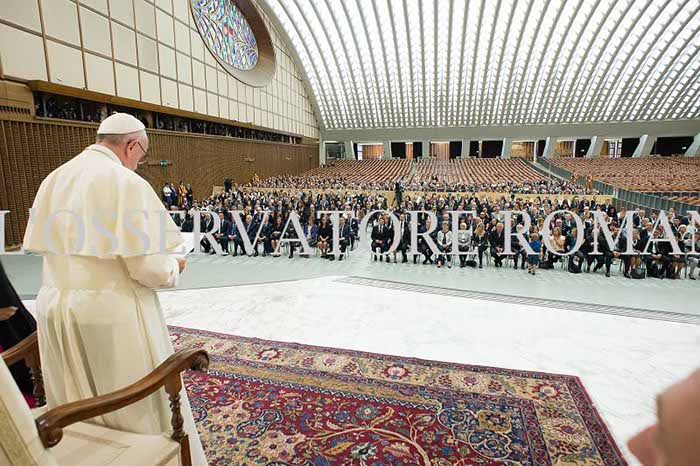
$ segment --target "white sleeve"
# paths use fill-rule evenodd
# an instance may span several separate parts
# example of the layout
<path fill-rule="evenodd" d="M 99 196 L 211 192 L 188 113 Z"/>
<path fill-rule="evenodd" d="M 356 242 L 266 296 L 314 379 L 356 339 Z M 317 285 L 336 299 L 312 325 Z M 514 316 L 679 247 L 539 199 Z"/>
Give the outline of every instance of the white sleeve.
<path fill-rule="evenodd" d="M 179 278 L 179 267 L 177 259 L 175 257 L 163 254 L 146 255 L 129 257 L 125 257 L 124 260 L 131 278 L 137 281 L 142 285 L 149 288 L 172 288 L 177 286 Z"/>

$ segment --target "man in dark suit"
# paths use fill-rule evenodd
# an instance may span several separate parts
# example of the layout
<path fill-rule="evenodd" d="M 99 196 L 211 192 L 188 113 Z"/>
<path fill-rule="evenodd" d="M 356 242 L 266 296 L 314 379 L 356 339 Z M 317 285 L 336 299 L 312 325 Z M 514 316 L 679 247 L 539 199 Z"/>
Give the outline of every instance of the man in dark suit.
<path fill-rule="evenodd" d="M 349 226 L 351 230 L 350 243 L 351 250 L 354 250 L 355 246 L 355 242 L 359 239 L 359 233 L 360 225 L 358 220 L 352 215 L 352 211 L 346 208 L 346 218 L 347 218 L 346 222 Z"/>
<path fill-rule="evenodd" d="M 646 227 L 640 230 L 640 238 L 642 242 L 642 250 L 646 249 L 646 245 L 648 242 L 653 236 L 654 226 L 651 222 L 647 222 Z"/>
<path fill-rule="evenodd" d="M 610 247 L 608 243 L 605 239 L 601 232 L 598 236 L 598 252 L 601 254 L 597 256 L 597 263 L 593 271 L 596 272 L 605 266 L 606 273 L 606 277 L 610 277 L 610 272 L 612 261 L 614 257 L 614 251 Z M 618 234 L 619 228 L 614 226 L 612 232 L 614 238 Z M 620 244 L 626 244 L 626 239 L 620 236 Z"/>
<path fill-rule="evenodd" d="M 407 251 L 409 247 L 411 235 L 409 222 L 408 222 L 404 213 L 402 213 L 399 218 L 399 222 L 397 228 L 399 231 L 399 242 L 397 247 L 394 251 L 394 262 L 397 263 L 397 255 L 400 251 L 402 255 L 402 263 L 406 263 L 408 261 L 407 256 Z M 393 237 L 393 231 L 392 233 L 392 239 Z"/>
<path fill-rule="evenodd" d="M 427 231 L 425 224 L 419 221 L 417 227 L 417 249 L 420 254 L 424 254 L 425 241 L 421 235 Z M 417 263 L 418 255 L 413 255 L 413 263 L 415 264 Z M 427 263 L 427 256 L 426 258 L 423 263 Z M 420 213 L 419 216 L 420 219 Z"/>
<path fill-rule="evenodd" d="M 494 259 L 494 263 L 496 267 L 502 267 L 502 260 L 506 257 L 503 253 L 505 245 L 504 223 L 499 222 L 493 230 L 489 234 L 490 251 L 491 255 Z"/>
<path fill-rule="evenodd" d="M 263 244 L 263 257 L 267 256 L 268 253 L 272 252 L 270 240 L 270 235 L 272 231 L 273 226 L 269 221 L 268 215 L 264 215 L 262 219 L 262 225 L 260 228 L 260 235 L 257 242 L 255 244 L 255 251 L 254 255 L 257 256 L 259 244 Z"/>
<path fill-rule="evenodd" d="M 200 232 L 205 233 L 209 232 L 211 230 L 213 221 L 210 212 L 204 212 L 201 214 L 200 227 Z M 207 237 L 203 235 L 200 241 L 200 245 L 203 249 L 205 253 L 213 253 L 212 249 L 213 249 Z"/>
<path fill-rule="evenodd" d="M 177 206 L 172 206 L 171 205 L 170 210 L 172 213 L 170 215 L 174 222 L 178 227 L 181 227 L 183 220 L 177 212 L 178 210 Z"/>
<path fill-rule="evenodd" d="M 341 253 L 339 257 L 339 261 L 342 261 L 347 248 L 350 244 L 353 233 L 351 227 L 346 221 L 345 217 L 341 215 L 339 219 L 339 247 Z"/>
<path fill-rule="evenodd" d="M 252 220 L 252 217 L 249 213 L 245 218 L 243 222 L 242 229 L 239 228 L 238 234 L 236 237 L 236 248 L 241 248 L 242 254 L 246 254 L 245 245 L 243 238 L 243 234 L 247 234 L 250 241 L 254 241 L 257 230 L 255 229 L 255 225 Z M 253 254 L 248 254 L 251 256 Z"/>
<path fill-rule="evenodd" d="M 562 222 L 561 228 L 563 236 L 567 236 L 569 233 L 576 225 L 571 214 L 570 213 L 566 213 Z"/>
<path fill-rule="evenodd" d="M 258 225 L 260 225 L 261 224 L 263 220 L 264 214 L 260 205 L 258 205 L 257 207 L 256 205 L 255 213 L 253 217 L 253 222 Z"/>
<path fill-rule="evenodd" d="M 240 234 L 239 233 L 238 228 L 233 218 L 231 218 L 231 225 L 228 236 L 229 245 L 233 244 L 233 252 L 230 254 L 234 257 L 238 255 L 238 246 Z M 239 214 L 231 214 L 234 215 L 241 215 Z"/>
<path fill-rule="evenodd" d="M 231 232 L 231 225 L 230 221 L 226 219 L 223 211 L 220 211 L 218 214 L 220 222 L 218 231 L 214 235 L 215 238 L 220 245 L 222 249 L 222 255 L 226 257 L 229 253 L 229 243 L 228 238 Z M 214 252 L 212 250 L 212 255 Z"/>
<path fill-rule="evenodd" d="M 374 260 L 377 261 L 377 253 L 385 253 L 388 249 L 389 245 L 388 234 L 388 227 L 386 227 L 383 217 L 380 217 L 377 225 L 372 229 L 371 238 L 372 242 L 371 247 L 374 254 Z M 387 254 L 386 258 L 386 262 L 389 262 L 389 258 Z"/>
<path fill-rule="evenodd" d="M 646 259 L 647 270 L 650 275 L 661 279 L 666 278 L 671 270 L 671 261 L 670 257 L 672 252 L 672 246 L 667 242 L 659 242 L 655 241 L 650 243 L 645 250 L 647 254 Z M 656 229 L 653 234 L 653 238 L 657 240 L 660 236 L 660 230 Z"/>

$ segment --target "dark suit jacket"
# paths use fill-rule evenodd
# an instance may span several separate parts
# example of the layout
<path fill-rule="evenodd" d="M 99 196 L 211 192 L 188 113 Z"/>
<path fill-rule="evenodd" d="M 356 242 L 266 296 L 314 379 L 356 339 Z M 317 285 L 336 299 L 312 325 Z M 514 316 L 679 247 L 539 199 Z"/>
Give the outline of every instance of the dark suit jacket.
<path fill-rule="evenodd" d="M 499 247 L 504 249 L 505 243 L 505 230 L 499 235 L 497 230 L 495 229 L 489 233 L 489 242 L 491 247 L 495 248 Z"/>
<path fill-rule="evenodd" d="M 220 229 L 220 233 L 225 236 L 227 237 L 232 234 L 232 223 L 229 221 L 225 219 L 221 221 Z"/>
<path fill-rule="evenodd" d="M 347 223 L 342 226 L 342 228 L 339 228 L 339 236 L 341 241 L 344 240 L 349 241 L 353 233 L 351 227 Z"/>
<path fill-rule="evenodd" d="M 411 236 L 410 223 L 408 222 L 404 222 L 403 227 L 403 234 L 400 238 L 400 242 L 404 245 L 409 245 L 411 240 Z"/>
<path fill-rule="evenodd" d="M 267 223 L 263 224 L 260 233 L 260 237 L 263 238 L 269 238 L 273 228 L 273 226 L 271 223 L 267 222 Z"/>
<path fill-rule="evenodd" d="M 388 240 L 389 229 L 385 224 L 384 226 L 376 225 L 372 230 L 371 237 L 372 241 L 382 241 L 384 242 Z M 381 233 L 380 231 L 381 228 Z"/>

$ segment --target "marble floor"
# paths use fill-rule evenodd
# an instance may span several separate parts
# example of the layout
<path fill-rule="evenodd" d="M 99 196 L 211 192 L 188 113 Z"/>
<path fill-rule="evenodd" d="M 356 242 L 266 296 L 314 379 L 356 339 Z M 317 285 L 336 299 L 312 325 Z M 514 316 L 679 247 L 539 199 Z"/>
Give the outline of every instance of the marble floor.
<path fill-rule="evenodd" d="M 628 453 L 625 443 L 629 437 L 655 419 L 655 394 L 700 365 L 700 325 L 559 309 L 535 305 L 432 293 L 355 283 L 339 276 L 242 286 L 161 292 L 160 296 L 167 322 L 174 325 L 274 340 L 342 348 L 435 360 L 568 374 L 580 377 L 632 466 L 638 464 Z"/>

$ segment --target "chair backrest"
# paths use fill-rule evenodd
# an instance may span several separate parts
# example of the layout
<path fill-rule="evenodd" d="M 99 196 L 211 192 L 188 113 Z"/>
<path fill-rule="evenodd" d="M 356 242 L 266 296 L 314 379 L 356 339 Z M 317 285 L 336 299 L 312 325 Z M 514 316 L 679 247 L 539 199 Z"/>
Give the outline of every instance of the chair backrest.
<path fill-rule="evenodd" d="M 0 466 L 58 466 L 50 451 L 44 447 L 40 439 L 33 416 L 25 400 L 15 382 L 5 362 L 0 357 Z"/>

